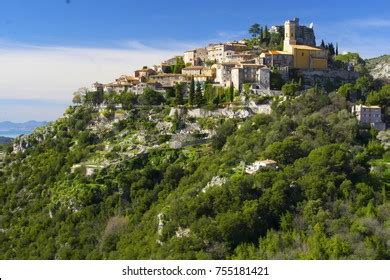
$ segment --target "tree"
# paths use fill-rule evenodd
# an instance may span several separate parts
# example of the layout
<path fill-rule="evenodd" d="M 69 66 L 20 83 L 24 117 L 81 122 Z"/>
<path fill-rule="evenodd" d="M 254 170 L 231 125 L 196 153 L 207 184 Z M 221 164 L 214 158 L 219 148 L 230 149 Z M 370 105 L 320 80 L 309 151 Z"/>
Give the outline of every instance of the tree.
<path fill-rule="evenodd" d="M 231 135 L 234 132 L 235 128 L 235 124 L 233 120 L 227 119 L 223 124 L 219 126 L 214 137 L 212 139 L 212 146 L 217 149 L 221 149 L 224 145 L 226 142 L 227 137 Z"/>
<path fill-rule="evenodd" d="M 176 105 L 182 105 L 183 103 L 183 93 L 182 95 L 183 84 L 181 83 L 179 83 L 175 85 L 175 101 Z"/>
<path fill-rule="evenodd" d="M 95 92 L 87 92 L 85 96 L 85 100 L 86 104 L 92 105 L 95 106 L 102 104 L 104 100 L 104 93 L 101 91 L 97 91 Z"/>
<path fill-rule="evenodd" d="M 138 102 L 142 105 L 159 105 L 165 101 L 165 100 L 162 94 L 153 90 L 149 88 L 145 88 L 144 93 L 138 97 Z"/>
<path fill-rule="evenodd" d="M 271 89 L 278 90 L 280 90 L 284 83 L 284 81 L 281 74 L 276 70 L 275 70 L 271 72 L 270 77 L 270 85 Z"/>
<path fill-rule="evenodd" d="M 191 79 L 189 95 L 188 103 L 190 106 L 194 105 L 195 95 L 195 85 L 194 78 L 192 75 Z"/>
<path fill-rule="evenodd" d="M 232 102 L 234 101 L 234 86 L 231 84 L 229 88 L 229 101 Z"/>
<path fill-rule="evenodd" d="M 265 26 L 263 34 L 263 42 L 265 42 L 268 46 L 270 39 L 270 34 L 267 26 Z"/>
<path fill-rule="evenodd" d="M 177 56 L 176 58 L 176 62 L 173 69 L 173 73 L 177 74 L 181 74 L 182 69 L 185 68 L 185 64 L 182 56 Z"/>
<path fill-rule="evenodd" d="M 195 96 L 194 100 L 196 105 L 199 106 L 203 103 L 202 88 L 201 84 L 199 83 L 201 82 L 197 82 L 196 85 Z"/>
<path fill-rule="evenodd" d="M 366 100 L 367 96 L 373 89 L 374 84 L 371 78 L 367 76 L 362 76 L 358 78 L 355 83 L 355 87 L 361 94 L 361 98 L 364 100 Z"/>
<path fill-rule="evenodd" d="M 390 105 L 390 85 L 384 85 L 378 92 L 374 91 L 370 92 L 366 100 L 367 104 L 372 105 L 378 105 L 384 107 L 389 107 Z"/>
<path fill-rule="evenodd" d="M 135 94 L 133 92 L 129 91 L 130 92 L 124 92 L 120 94 L 120 101 L 122 105 L 123 109 L 128 110 L 130 110 L 135 103 L 136 105 L 137 99 L 137 98 Z"/>
<path fill-rule="evenodd" d="M 299 90 L 300 88 L 300 84 L 293 81 L 288 83 L 287 83 L 282 86 L 282 89 L 281 89 L 285 96 L 292 97 L 294 97 Z"/>
<path fill-rule="evenodd" d="M 260 25 L 257 23 L 253 24 L 249 29 L 249 33 L 253 36 L 251 37 L 258 37 L 260 34 Z"/>
<path fill-rule="evenodd" d="M 354 91 L 354 85 L 350 83 L 345 83 L 347 84 L 344 84 L 338 88 L 337 93 L 338 94 L 342 96 L 347 100 L 350 100 L 350 96 Z"/>

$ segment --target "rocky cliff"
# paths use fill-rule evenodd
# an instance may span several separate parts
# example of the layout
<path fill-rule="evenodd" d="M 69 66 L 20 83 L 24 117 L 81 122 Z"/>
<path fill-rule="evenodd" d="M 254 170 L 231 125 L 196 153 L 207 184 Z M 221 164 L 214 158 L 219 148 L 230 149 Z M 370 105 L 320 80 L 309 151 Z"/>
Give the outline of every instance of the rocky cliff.
<path fill-rule="evenodd" d="M 380 81 L 386 82 L 390 82 L 390 55 L 384 55 L 382 56 L 366 60 L 366 66 L 368 70 L 373 77 L 375 79 L 382 80 Z"/>

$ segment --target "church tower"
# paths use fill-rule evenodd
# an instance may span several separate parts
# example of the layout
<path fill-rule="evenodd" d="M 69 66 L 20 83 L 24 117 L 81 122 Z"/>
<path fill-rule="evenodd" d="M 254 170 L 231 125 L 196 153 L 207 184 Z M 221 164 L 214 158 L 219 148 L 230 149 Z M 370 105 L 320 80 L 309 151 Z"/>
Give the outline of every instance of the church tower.
<path fill-rule="evenodd" d="M 296 34 L 299 24 L 299 19 L 297 18 L 292 19 L 294 20 L 287 20 L 284 25 L 285 31 L 284 47 L 283 50 L 287 52 L 292 53 L 292 50 L 291 45 L 295 45 L 297 44 L 296 37 L 297 34 Z"/>

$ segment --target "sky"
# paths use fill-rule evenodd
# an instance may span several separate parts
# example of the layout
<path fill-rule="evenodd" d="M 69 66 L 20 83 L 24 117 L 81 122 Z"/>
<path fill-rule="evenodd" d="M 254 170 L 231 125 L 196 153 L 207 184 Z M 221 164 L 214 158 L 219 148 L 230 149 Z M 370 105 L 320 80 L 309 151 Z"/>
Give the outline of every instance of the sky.
<path fill-rule="evenodd" d="M 78 88 L 90 86 L 94 81 L 109 82 L 123 74 L 130 74 L 136 69 L 145 65 L 151 66 L 191 48 L 204 46 L 209 43 L 240 39 L 248 36 L 248 27 L 254 23 L 270 26 L 283 24 L 285 20 L 299 17 L 301 24 L 313 23 L 318 45 L 323 38 L 326 42 L 338 42 L 340 52 L 349 51 L 359 52 L 363 58 L 368 58 L 390 53 L 390 0 L 371 1 L 311 0 L 303 1 L 223 0 L 170 0 L 141 0 L 0 0 L 0 121 L 10 121 L 21 122 L 30 120 L 51 121 L 61 116 L 65 108 L 71 104 L 72 95 Z"/>

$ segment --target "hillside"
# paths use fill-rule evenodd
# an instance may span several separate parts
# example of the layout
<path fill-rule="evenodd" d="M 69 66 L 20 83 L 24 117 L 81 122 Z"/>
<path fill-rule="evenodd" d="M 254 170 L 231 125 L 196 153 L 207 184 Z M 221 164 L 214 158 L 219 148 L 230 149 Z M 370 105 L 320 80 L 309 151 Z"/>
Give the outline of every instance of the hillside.
<path fill-rule="evenodd" d="M 345 94 L 327 93 L 316 88 L 301 92 L 300 96 L 285 99 L 275 98 L 272 107 L 272 113 L 263 114 L 259 107 L 269 104 L 262 99 L 258 107 L 254 99 L 242 103 L 236 100 L 230 107 L 197 109 L 183 106 L 175 107 L 169 95 L 147 92 L 138 96 L 126 93 L 105 95 L 104 104 L 92 95 L 79 105 L 70 107 L 62 118 L 35 131 L 32 135 L 19 138 L 14 143 L 13 153 L 4 154 L 4 167 L 0 175 L 0 259 L 279 259 L 382 259 L 390 257 L 389 237 L 390 211 L 389 194 L 390 172 L 386 164 L 390 156 L 373 133 L 360 134 L 356 119 L 349 111 Z M 262 168 L 253 174 L 245 172 L 250 164 L 265 159 L 276 161 L 277 167 Z"/>
<path fill-rule="evenodd" d="M 384 55 L 382 56 L 366 60 L 366 66 L 369 72 L 373 77 L 375 79 L 381 80 L 382 81 L 388 83 L 390 82 L 390 55 Z"/>

